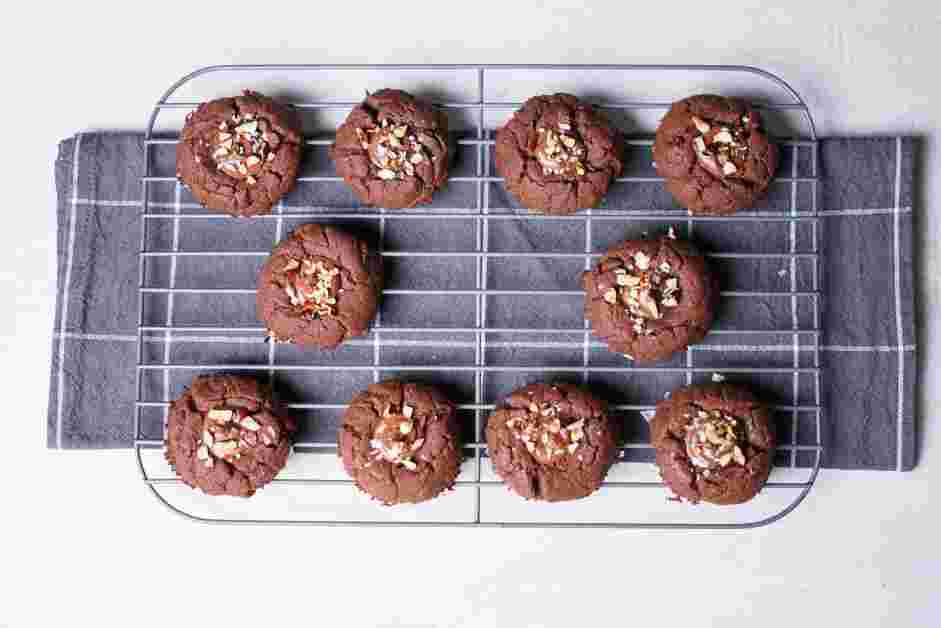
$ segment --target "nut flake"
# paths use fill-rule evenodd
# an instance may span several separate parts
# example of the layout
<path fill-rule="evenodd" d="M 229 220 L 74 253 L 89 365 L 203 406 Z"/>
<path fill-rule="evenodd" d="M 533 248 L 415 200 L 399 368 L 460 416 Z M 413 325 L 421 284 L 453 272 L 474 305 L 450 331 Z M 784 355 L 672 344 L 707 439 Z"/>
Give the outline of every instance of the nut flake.
<path fill-rule="evenodd" d="M 713 135 L 713 142 L 725 144 L 730 144 L 734 143 L 734 139 L 728 129 L 724 128 L 717 133 Z"/>
<path fill-rule="evenodd" d="M 685 442 L 687 454 L 692 465 L 703 470 L 704 474 L 727 466 L 733 462 L 740 465 L 746 465 L 746 458 L 739 444 L 742 440 L 741 435 L 741 426 L 738 420 L 722 410 L 715 409 L 709 410 L 698 409 L 695 413 L 688 413 L 686 417 L 691 419 L 686 431 Z"/>
<path fill-rule="evenodd" d="M 425 159 L 422 145 L 414 133 L 409 133 L 409 124 L 393 124 L 385 118 L 378 127 L 356 130 L 361 146 L 368 154 L 371 163 L 376 169 L 376 177 L 388 181 L 416 175 L 415 165 L 422 163 Z"/>
<path fill-rule="evenodd" d="M 222 459 L 229 462 L 240 459 L 244 452 L 258 444 L 257 432 L 261 429 L 261 425 L 243 409 L 214 408 L 207 411 L 197 457 L 205 462 L 207 467 L 212 467 L 215 459 Z M 264 444 L 273 445 L 278 441 L 278 434 L 274 427 L 270 425 L 265 429 L 270 430 L 272 438 L 266 440 Z"/>
<path fill-rule="evenodd" d="M 710 125 L 698 117 L 694 115 L 691 117 L 692 121 L 697 129 L 701 134 L 707 134 L 711 129 Z"/>
<path fill-rule="evenodd" d="M 380 420 L 374 429 L 369 445 L 370 449 L 369 454 L 371 461 L 382 460 L 405 468 L 411 471 L 417 470 L 417 464 L 412 457 L 423 445 L 426 439 L 418 437 L 413 418 L 414 408 L 404 403 L 400 410 L 390 405 L 383 410 Z"/>
<path fill-rule="evenodd" d="M 210 450 L 215 457 L 220 458 L 233 457 L 236 453 L 238 449 L 238 444 L 234 441 L 221 441 L 214 443 Z"/>
<path fill-rule="evenodd" d="M 615 287 L 609 287 L 604 283 L 599 285 L 604 300 L 611 305 L 624 305 L 632 323 L 631 327 L 636 334 L 641 335 L 654 333 L 648 326 L 648 321 L 661 319 L 664 314 L 664 308 L 678 307 L 679 279 L 673 272 L 671 264 L 665 261 L 655 264 L 649 256 L 640 250 L 626 259 L 625 267 L 614 268 L 613 272 Z"/>
<path fill-rule="evenodd" d="M 274 158 L 274 151 L 280 142 L 277 134 L 267 131 L 268 122 L 254 119 L 254 114 L 241 115 L 236 113 L 230 119 L 221 121 L 218 126 L 219 131 L 213 143 L 208 145 L 202 141 L 209 151 L 218 171 L 222 172 L 231 177 L 243 180 L 250 186 L 255 185 L 264 163 Z"/>
<path fill-rule="evenodd" d="M 231 420 L 234 413 L 230 410 L 222 409 L 211 409 L 207 414 L 208 418 L 216 422 L 225 423 Z"/>
<path fill-rule="evenodd" d="M 290 338 L 278 336 L 275 332 L 269 329 L 267 331 L 266 342 L 285 343 L 289 343 L 291 342 Z"/>
<path fill-rule="evenodd" d="M 324 318 L 335 314 L 334 307 L 337 302 L 337 278 L 341 272 L 338 268 L 330 267 L 324 261 L 305 258 L 300 261 L 292 259 L 283 267 L 284 280 L 283 288 L 293 306 L 300 308 L 302 313 L 311 318 Z"/>
<path fill-rule="evenodd" d="M 535 157 L 542 167 L 544 175 L 549 176 L 553 175 L 568 178 L 573 178 L 586 175 L 587 171 L 583 160 L 587 153 L 587 149 L 581 140 L 576 136 L 569 134 L 571 127 L 568 123 L 560 122 L 555 129 L 547 127 L 538 127 L 537 132 L 539 137 L 535 151 Z"/>
<path fill-rule="evenodd" d="M 697 159 L 702 167 L 717 177 L 727 177 L 739 175 L 744 172 L 749 153 L 748 138 L 748 128 L 750 118 L 742 115 L 741 124 L 726 126 L 716 127 L 694 115 L 690 119 L 698 133 L 692 140 Z"/>
<path fill-rule="evenodd" d="M 517 414 L 508 419 L 506 424 L 516 440 L 520 440 L 529 452 L 542 462 L 547 463 L 566 453 L 573 455 L 584 439 L 584 419 L 565 424 L 558 405 L 550 402 L 541 404 L 531 403 L 526 414 Z"/>

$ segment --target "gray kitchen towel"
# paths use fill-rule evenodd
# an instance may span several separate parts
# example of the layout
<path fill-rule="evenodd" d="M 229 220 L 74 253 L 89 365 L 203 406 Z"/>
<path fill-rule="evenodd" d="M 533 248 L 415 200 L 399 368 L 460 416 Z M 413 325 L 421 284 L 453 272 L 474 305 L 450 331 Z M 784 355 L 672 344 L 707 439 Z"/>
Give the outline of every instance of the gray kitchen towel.
<path fill-rule="evenodd" d="M 910 138 L 823 139 L 816 163 L 809 144 L 785 143 L 779 176 L 762 205 L 744 216 L 771 217 L 820 211 L 820 221 L 745 220 L 688 222 L 655 178 L 647 145 L 632 145 L 626 161 L 629 183 L 616 185 L 589 222 L 584 216 L 550 219 L 506 216 L 519 210 L 497 180 L 482 186 L 459 179 L 476 173 L 476 147 L 464 146 L 457 152 L 448 189 L 409 219 L 392 210 L 380 221 L 370 209 L 357 216 L 358 204 L 342 183 L 328 180 L 300 183 L 270 217 L 240 220 L 208 214 L 173 178 L 173 143 L 151 146 L 150 188 L 147 233 L 144 309 L 145 336 L 139 431 L 134 434 L 141 196 L 144 147 L 142 135 L 92 133 L 62 141 L 55 169 L 58 194 L 58 301 L 53 338 L 47 445 L 67 449 L 127 448 L 136 440 L 159 443 L 165 406 L 196 372 L 232 367 L 273 379 L 280 398 L 294 405 L 301 421 L 300 448 L 331 442 L 345 400 L 376 378 L 397 375 L 396 367 L 410 366 L 403 376 L 439 383 L 459 405 L 493 404 L 517 385 L 543 378 L 583 381 L 620 408 L 629 441 L 641 443 L 648 437 L 641 410 L 688 381 L 709 381 L 711 370 L 760 389 L 778 408 L 779 464 L 810 466 L 818 437 L 824 446 L 823 465 L 831 468 L 910 470 L 916 464 L 914 391 L 916 380 L 913 265 L 913 165 L 917 144 Z M 670 225 L 712 252 L 726 292 L 716 327 L 726 331 L 660 366 L 677 367 L 670 372 L 630 372 L 595 339 L 585 342 L 579 281 L 587 246 L 596 253 L 626 237 L 663 233 Z M 335 353 L 268 345 L 254 313 L 254 278 L 267 250 L 295 226 L 316 220 L 338 223 L 384 250 L 388 278 L 378 332 L 346 344 Z M 301 174 L 333 175 L 323 147 L 308 147 Z M 810 330 L 820 314 L 822 389 L 815 389 L 813 335 L 790 333 L 793 327 Z M 819 241 L 822 274 L 817 277 L 810 257 L 773 257 L 766 254 L 813 253 L 814 234 Z M 479 407 L 461 410 L 469 439 L 486 415 Z M 660 221 L 631 221 L 631 210 L 675 211 Z M 474 213 L 484 198 L 491 215 L 480 231 Z M 651 460 L 650 451 L 641 447 L 628 449 L 628 460 Z M 816 313 L 811 293 L 819 281 L 823 307 Z M 481 268 L 472 252 L 483 246 L 490 252 Z M 483 321 L 489 330 L 481 344 L 473 330 Z M 824 409 L 818 426 L 812 407 L 819 400 Z M 816 164 L 820 179 L 815 197 L 811 178 Z M 494 367 L 477 377 L 474 365 Z M 419 250 L 433 255 L 395 256 Z M 777 372 L 749 372 L 753 368 L 776 368 Z M 516 255 L 550 252 L 564 256 Z"/>

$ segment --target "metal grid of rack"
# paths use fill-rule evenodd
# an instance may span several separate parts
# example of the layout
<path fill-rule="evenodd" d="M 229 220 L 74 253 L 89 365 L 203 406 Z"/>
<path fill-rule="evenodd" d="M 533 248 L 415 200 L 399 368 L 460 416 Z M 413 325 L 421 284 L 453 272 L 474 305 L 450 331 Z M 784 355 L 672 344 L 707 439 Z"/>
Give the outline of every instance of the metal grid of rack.
<path fill-rule="evenodd" d="M 201 69 L 174 84 L 155 105 L 147 125 L 142 196 L 138 337 L 137 396 L 134 420 L 136 457 L 145 482 L 158 499 L 173 510 L 201 521 L 338 525 L 411 525 L 669 528 L 738 528 L 767 524 L 789 513 L 804 499 L 814 483 L 821 462 L 820 273 L 817 198 L 817 138 L 811 113 L 799 95 L 777 76 L 752 68 L 733 66 L 545 66 L 222 66 Z M 194 109 L 199 103 L 172 99 L 180 87 L 200 76 L 221 72 L 300 74 L 312 70 L 340 73 L 351 70 L 446 71 L 453 69 L 475 77 L 476 102 L 436 101 L 447 112 L 471 113 L 472 124 L 455 142 L 469 157 L 472 174 L 452 176 L 448 182 L 473 186 L 471 207 L 443 210 L 435 208 L 405 211 L 350 207 L 306 207 L 287 212 L 281 203 L 272 215 L 251 219 L 254 225 L 274 225 L 275 243 L 286 234 L 286 220 L 372 222 L 376 228 L 378 249 L 385 260 L 399 264 L 443 258 L 472 264 L 473 288 L 386 288 L 384 298 L 461 297 L 473 304 L 473 323 L 461 326 L 391 325 L 379 314 L 369 337 L 348 343 L 366 350 L 354 363 L 280 363 L 274 343 L 266 348 L 268 362 L 206 359 L 171 360 L 170 337 L 191 334 L 234 334 L 261 342 L 266 332 L 261 325 L 222 325 L 208 312 L 198 324 L 178 325 L 173 321 L 173 300 L 188 295 L 253 299 L 254 288 L 175 285 L 177 265 L 194 259 L 245 258 L 262 261 L 270 250 L 181 250 L 181 228 L 197 228 L 202 220 L 237 220 L 198 210 L 181 213 L 181 191 L 174 177 L 156 173 L 154 149 L 174 146 L 176 139 L 160 136 L 154 124 L 162 111 Z M 419 374 L 433 381 L 438 374 L 467 374 L 472 382 L 472 397 L 457 405 L 473 423 L 473 436 L 466 445 L 466 468 L 454 489 L 472 494 L 466 502 L 473 512 L 445 518 L 414 511 L 399 519 L 392 508 L 379 518 L 342 517 L 325 510 L 315 517 L 284 518 L 241 511 L 239 516 L 192 514 L 171 495 L 180 482 L 170 472 L 155 472 L 143 458 L 162 447 L 162 440 L 143 433 L 142 413 L 152 409 L 163 413 L 168 405 L 171 374 L 193 374 L 198 371 L 266 371 L 273 380 L 283 373 L 366 373 L 375 382 L 392 373 Z M 807 454 L 806 475 L 796 482 L 772 478 L 765 492 L 786 492 L 789 499 L 774 511 L 748 521 L 714 519 L 699 523 L 695 509 L 690 509 L 687 521 L 619 518 L 616 512 L 586 522 L 567 514 L 556 521 L 551 513 L 531 521 L 486 513 L 482 491 L 501 484 L 484 476 L 486 446 L 481 437 L 487 414 L 499 400 L 488 394 L 488 376 L 506 374 L 574 374 L 587 386 L 598 375 L 633 377 L 643 374 L 681 376 L 687 384 L 717 373 L 729 376 L 782 376 L 792 379 L 791 403 L 776 404 L 775 411 L 794 422 L 790 440 L 779 447 L 796 468 L 799 453 Z M 493 134 L 486 126 L 485 113 L 496 110 L 510 114 L 521 102 L 489 100 L 485 88 L 489 73 L 497 71 L 537 72 L 541 69 L 604 72 L 629 78 L 632 72 L 706 72 L 749 76 L 769 82 L 789 96 L 787 102 L 762 102 L 762 110 L 796 112 L 806 123 L 805 137 L 777 138 L 782 151 L 791 151 L 790 172 L 778 172 L 777 184 L 791 187 L 788 208 L 779 212 L 754 211 L 723 217 L 693 216 L 673 210 L 625 210 L 612 205 L 567 216 L 546 216 L 494 205 L 492 195 L 502 180 L 491 173 Z M 789 365 L 695 365 L 694 348 L 687 351 L 683 362 L 641 367 L 628 362 L 592 364 L 593 349 L 598 348 L 584 319 L 568 325 L 518 325 L 494 323 L 488 311 L 495 299 L 521 297 L 529 299 L 581 298 L 580 289 L 497 288 L 491 285 L 491 265 L 543 260 L 573 261 L 586 270 L 601 253 L 593 238 L 599 226 L 618 222 L 648 226 L 685 223 L 687 237 L 695 237 L 696 225 L 771 224 L 787 230 L 787 249 L 779 252 L 712 251 L 709 256 L 719 262 L 786 263 L 787 290 L 724 289 L 723 297 L 748 303 L 777 298 L 789 302 L 791 324 L 783 328 L 722 328 L 711 331 L 710 338 L 786 337 L 791 341 L 793 360 Z M 580 251 L 492 250 L 492 226 L 508 221 L 529 221 L 577 226 L 584 231 L 584 247 Z M 473 223 L 473 249 L 448 251 L 386 248 L 386 230 L 391 223 L 432 220 L 445 228 Z M 395 346 L 473 350 L 469 363 L 385 363 L 381 352 Z M 573 363 L 538 364 L 488 360 L 488 350 L 522 350 L 548 348 L 578 356 Z M 338 486 L 355 494 L 351 482 L 330 472 L 276 478 L 286 495 Z M 657 480 L 614 479 L 605 482 L 602 491 L 630 501 L 632 490 L 662 487 Z M 607 111 L 664 111 L 671 103 L 629 100 L 595 102 Z M 336 110 L 343 113 L 357 103 L 348 100 L 308 99 L 291 103 L 300 110 Z M 335 452 L 332 439 L 298 440 L 295 457 Z M 314 403 L 301 399 L 287 405 L 297 411 L 342 411 L 344 403 Z M 335 175 L 302 173 L 297 184 L 314 186 L 338 183 Z M 614 413 L 631 413 L 635 421 L 654 404 L 613 403 Z M 158 186 L 175 186 L 173 202 L 158 208 L 152 191 Z M 164 399 L 151 399 L 144 381 L 155 374 L 163 379 Z M 158 325 L 147 312 L 147 301 L 158 295 L 167 315 Z M 797 426 L 801 414 L 807 415 L 814 434 L 809 442 L 798 443 Z M 172 225 L 169 246 L 155 247 L 148 232 Z M 659 177 L 633 174 L 616 180 L 623 185 L 659 183 Z M 628 137 L 628 145 L 642 151 L 653 143 L 649 136 Z M 160 282 L 153 279 L 153 264 L 169 262 L 169 275 Z M 332 142 L 330 138 L 308 137 L 307 150 L 322 150 Z M 638 439 L 624 444 L 624 452 L 649 449 L 647 442 Z M 809 173 L 799 177 L 799 150 L 807 151 Z M 800 207 L 798 185 L 809 185 L 809 207 Z M 809 401 L 801 402 L 804 383 L 810 386 Z M 806 282 L 797 281 L 803 267 L 809 276 Z M 743 354 L 760 349 L 744 345 Z M 155 341 L 162 351 L 147 350 Z"/>

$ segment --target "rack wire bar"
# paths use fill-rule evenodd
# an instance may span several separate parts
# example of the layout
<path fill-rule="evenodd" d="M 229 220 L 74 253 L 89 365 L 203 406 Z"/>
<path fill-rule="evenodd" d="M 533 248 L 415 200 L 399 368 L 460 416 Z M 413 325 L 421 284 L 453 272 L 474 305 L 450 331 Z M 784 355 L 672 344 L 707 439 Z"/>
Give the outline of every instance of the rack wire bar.
<path fill-rule="evenodd" d="M 206 67 L 180 79 L 155 103 L 146 126 L 140 211 L 141 225 L 134 432 L 136 461 L 145 485 L 169 510 L 200 522 L 296 525 L 507 527 L 573 528 L 740 529 L 770 524 L 796 509 L 814 485 L 822 460 L 821 278 L 820 247 L 822 228 L 817 206 L 818 140 L 812 114 L 798 93 L 773 73 L 746 66 L 601 65 L 581 66 L 533 65 L 251 65 Z M 469 513 L 443 515 L 438 511 L 413 511 L 400 515 L 338 516 L 326 502 L 315 517 L 272 516 L 247 501 L 249 514 L 229 515 L 218 499 L 196 495 L 207 514 L 198 514 L 174 493 L 182 484 L 166 466 L 154 468 L 147 455 L 163 447 L 163 440 L 145 430 L 154 411 L 165 417 L 170 401 L 169 381 L 204 371 L 268 372 L 270 376 L 308 373 L 318 378 L 340 373 L 371 373 L 373 382 L 390 373 L 410 373 L 425 378 L 472 376 L 473 394 L 456 408 L 472 418 L 474 436 L 463 445 L 468 465 L 455 485 L 455 493 L 471 495 Z M 570 514 L 522 520 L 487 504 L 501 482 L 485 474 L 486 444 L 481 437 L 486 416 L 500 401 L 489 378 L 496 375 L 523 376 L 541 373 L 578 375 L 590 387 L 597 379 L 680 376 L 688 383 L 726 376 L 787 377 L 792 394 L 772 406 L 773 413 L 791 422 L 790 437 L 778 443 L 792 470 L 805 473 L 798 482 L 785 472 L 767 483 L 771 494 L 784 496 L 771 510 L 741 513 L 733 507 L 701 521 L 699 511 L 686 505 L 667 516 L 623 516 L 619 507 L 581 521 Z M 468 116 L 468 130 L 453 141 L 470 151 L 470 173 L 451 176 L 449 182 L 474 185 L 472 206 L 389 211 L 370 208 L 279 205 L 275 212 L 243 221 L 203 210 L 193 202 L 155 200 L 155 191 L 178 185 L 175 177 L 158 172 L 154 151 L 173 147 L 179 140 L 158 130 L 160 115 L 195 109 L 192 90 L 202 79 L 224 78 L 233 93 L 245 82 L 276 73 L 301 86 L 312 72 L 360 83 L 349 72 L 405 72 L 431 84 L 444 73 L 465 77 L 470 96 L 435 102 L 454 116 Z M 699 78 L 712 75 L 772 88 L 784 98 L 757 99 L 756 106 L 772 115 L 796 115 L 803 130 L 791 136 L 774 136 L 782 151 L 790 151 L 791 169 L 774 179 L 790 191 L 786 210 L 745 211 L 729 216 L 694 216 L 680 209 L 625 210 L 610 206 L 562 216 L 541 215 L 493 204 L 490 190 L 502 188 L 502 178 L 492 173 L 493 113 L 504 118 L 522 104 L 494 86 L 501 72 L 527 76 L 561 71 L 599 74 L 625 84 L 644 73 L 657 72 L 665 76 L 689 75 L 687 94 L 698 92 Z M 176 263 L 222 258 L 261 260 L 270 250 L 190 248 L 182 243 L 178 230 L 223 222 L 262 228 L 276 220 L 275 241 L 283 237 L 286 220 L 375 221 L 379 253 L 391 262 L 407 264 L 429 259 L 472 264 L 472 284 L 462 288 L 388 287 L 382 293 L 409 301 L 426 297 L 467 297 L 473 301 L 471 325 L 440 326 L 389 324 L 380 311 L 370 335 L 346 342 L 352 351 L 373 349 L 370 354 L 335 362 L 285 361 L 272 342 L 261 362 L 171 357 L 170 342 L 262 342 L 267 330 L 261 325 L 220 325 L 207 310 L 196 323 L 178 324 L 172 300 L 178 294 L 198 298 L 252 296 L 256 290 L 209 283 L 176 285 Z M 781 281 L 769 286 L 746 286 L 722 291 L 723 297 L 741 299 L 751 310 L 780 302 L 787 324 L 769 328 L 741 324 L 710 330 L 705 346 L 689 348 L 683 360 L 648 366 L 597 359 L 607 354 L 584 320 L 526 326 L 496 322 L 491 307 L 501 298 L 547 299 L 584 296 L 576 281 L 573 289 L 503 288 L 492 285 L 489 275 L 492 266 L 527 261 L 574 261 L 586 270 L 603 252 L 593 243 L 600 226 L 619 229 L 621 225 L 685 224 L 690 239 L 695 226 L 756 224 L 779 227 L 786 237 L 779 252 L 710 251 L 708 257 L 726 263 L 782 264 Z M 492 229 L 511 224 L 561 223 L 584 229 L 583 251 L 532 251 L 491 242 Z M 389 246 L 387 229 L 404 221 L 435 221 L 448 230 L 456 219 L 472 222 L 473 243 L 458 251 Z M 317 500 L 322 491 L 346 487 L 353 502 L 356 495 L 350 480 L 306 469 L 299 477 L 285 473 L 272 482 L 287 507 L 296 496 Z M 665 111 L 672 102 L 647 88 L 643 98 L 602 98 L 594 103 L 615 115 Z M 623 471 L 604 483 L 601 493 L 615 490 L 620 505 L 664 485 Z M 332 111 L 340 115 L 359 103 L 345 98 L 302 98 L 290 104 L 316 115 Z M 648 399 L 622 399 L 610 406 L 611 413 L 639 425 L 656 406 Z M 565 364 L 493 359 L 492 351 L 564 351 Z M 303 436 L 294 443 L 294 457 L 336 455 L 336 442 Z M 416 348 L 470 350 L 471 358 L 400 359 L 391 352 Z M 348 406 L 325 398 L 292 400 L 284 406 L 297 412 L 340 413 Z M 652 454 L 650 445 L 637 430 L 621 447 L 622 456 Z M 743 363 L 696 364 L 696 357 L 718 351 L 744 355 Z M 299 186 L 331 185 L 342 180 L 331 173 L 298 176 Z M 617 185 L 648 185 L 664 181 L 660 176 L 618 176 Z M 164 297 L 165 323 L 148 316 L 147 298 Z M 166 225 L 174 232 L 172 247 L 150 244 L 152 234 Z M 334 139 L 325 134 L 305 137 L 306 150 L 323 151 Z M 651 135 L 625 135 L 628 146 L 642 151 L 653 145 Z M 174 269 L 166 286 L 150 273 L 165 260 Z M 163 398 L 154 398 L 145 385 L 154 374 L 164 382 Z M 757 354 L 788 357 L 770 362 L 755 361 Z M 804 184 L 810 187 L 809 207 L 799 199 Z M 164 342 L 163 352 L 147 351 L 148 344 Z M 798 165 L 803 154 L 810 163 L 802 172 Z M 617 463 L 629 473 L 635 463 Z"/>

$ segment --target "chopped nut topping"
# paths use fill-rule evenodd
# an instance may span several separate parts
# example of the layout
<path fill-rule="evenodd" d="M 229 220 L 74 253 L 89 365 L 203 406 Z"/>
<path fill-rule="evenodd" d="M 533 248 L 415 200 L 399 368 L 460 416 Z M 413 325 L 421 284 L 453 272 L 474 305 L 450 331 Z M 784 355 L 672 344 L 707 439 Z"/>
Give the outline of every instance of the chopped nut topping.
<path fill-rule="evenodd" d="M 415 166 L 423 162 L 425 158 L 422 145 L 418 140 L 415 133 L 411 133 L 409 124 L 396 124 L 385 118 L 380 126 L 367 129 L 357 128 L 356 132 L 362 148 L 367 151 L 371 163 L 376 169 L 376 177 L 385 180 L 395 180 L 415 175 Z"/>
<path fill-rule="evenodd" d="M 284 280 L 283 289 L 288 296 L 292 305 L 300 309 L 302 313 L 311 318 L 325 318 L 334 314 L 337 301 L 339 268 L 329 266 L 327 261 L 305 258 L 301 260 L 290 259 L 283 268 Z"/>
<path fill-rule="evenodd" d="M 403 467 L 411 471 L 417 470 L 417 463 L 413 460 L 414 454 L 424 445 L 424 438 L 418 438 L 413 419 L 414 408 L 406 404 L 399 409 L 391 407 L 385 409 L 382 416 L 373 433 L 373 437 L 370 441 L 370 457 L 375 460 L 383 460 Z"/>
<path fill-rule="evenodd" d="M 230 119 L 222 121 L 218 126 L 219 132 L 207 147 L 216 165 L 216 169 L 231 177 L 243 180 L 249 185 L 255 185 L 264 163 L 274 159 L 274 151 L 280 142 L 277 134 L 270 131 L 268 122 L 264 120 L 255 120 L 253 114 L 234 114 Z"/>
<path fill-rule="evenodd" d="M 640 250 L 627 259 L 624 266 L 612 269 L 615 286 L 609 288 L 604 284 L 599 285 L 599 289 L 605 290 L 602 295 L 604 300 L 611 305 L 624 305 L 631 320 L 634 332 L 639 335 L 654 333 L 648 326 L 648 321 L 661 319 L 664 314 L 663 308 L 670 308 L 678 306 L 679 280 L 668 262 L 661 262 L 657 265 L 652 264 L 652 259 Z"/>
<path fill-rule="evenodd" d="M 573 455 L 585 438 L 584 419 L 573 420 L 560 416 L 559 406 L 554 403 L 544 403 L 540 405 L 531 402 L 527 412 L 516 410 L 506 423 L 515 438 L 523 442 L 529 452 L 541 462 L 549 463 L 566 453 Z"/>
<path fill-rule="evenodd" d="M 233 411 L 229 410 L 221 409 L 212 409 L 207 414 L 208 418 L 215 421 L 223 423 L 230 421 L 233 415 Z"/>
<path fill-rule="evenodd" d="M 258 420 L 243 409 L 213 408 L 206 413 L 201 437 L 196 456 L 206 467 L 213 468 L 215 459 L 232 462 L 241 458 L 246 450 L 257 445 L 258 439 L 256 433 L 263 428 Z M 270 431 L 272 438 L 265 442 L 268 446 L 277 443 L 278 434 L 274 426 L 269 425 L 266 429 Z"/>
<path fill-rule="evenodd" d="M 712 139 L 714 143 L 731 144 L 735 143 L 732 136 L 727 129 L 723 128 L 723 129 L 713 135 Z"/>
<path fill-rule="evenodd" d="M 567 178 L 574 178 L 585 175 L 587 171 L 583 160 L 587 154 L 587 150 L 581 139 L 571 134 L 571 125 L 565 122 L 560 122 L 555 129 L 540 126 L 537 130 L 539 137 L 535 152 L 536 158 L 542 166 L 544 175 L 557 175 Z"/>
<path fill-rule="evenodd" d="M 739 443 L 743 442 L 740 421 L 722 410 L 715 409 L 711 410 L 693 409 L 686 417 L 691 419 L 686 432 L 685 440 L 686 450 L 691 463 L 696 467 L 709 471 L 727 466 L 733 462 L 742 466 L 747 462 Z"/>
<path fill-rule="evenodd" d="M 711 124 L 692 114 L 691 121 L 698 134 L 692 139 L 698 161 L 704 168 L 717 177 L 726 177 L 738 175 L 745 170 L 745 163 L 748 157 L 748 127 L 750 120 L 748 116 L 742 116 L 740 124 L 730 126 Z"/>
<path fill-rule="evenodd" d="M 697 129 L 701 134 L 708 134 L 711 128 L 710 125 L 698 117 L 694 115 L 691 117 L 692 121 Z"/>

